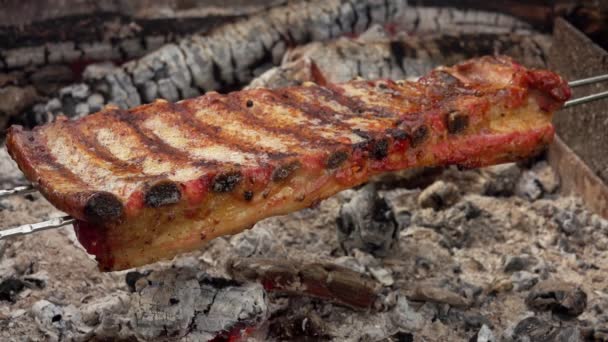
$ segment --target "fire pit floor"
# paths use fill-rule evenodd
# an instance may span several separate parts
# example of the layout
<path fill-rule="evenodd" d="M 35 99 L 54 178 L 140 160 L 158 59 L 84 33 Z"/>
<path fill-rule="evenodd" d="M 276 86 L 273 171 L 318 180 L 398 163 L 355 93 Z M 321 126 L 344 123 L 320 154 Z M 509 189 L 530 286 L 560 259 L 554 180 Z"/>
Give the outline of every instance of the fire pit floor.
<path fill-rule="evenodd" d="M 243 234 L 214 240 L 201 251 L 129 272 L 101 273 L 77 242 L 70 227 L 0 242 L 0 320 L 2 340 L 88 340 L 92 338 L 163 340 L 168 336 L 185 340 L 211 338 L 217 329 L 230 328 L 233 323 L 214 317 L 235 310 L 246 325 L 236 325 L 238 332 L 247 325 L 255 325 L 245 330 L 252 341 L 301 339 L 351 341 L 361 340 L 426 341 L 486 341 L 492 335 L 499 339 L 563 340 L 578 341 L 585 337 L 605 338 L 607 316 L 608 222 L 589 212 L 573 198 L 556 195 L 559 183 L 548 165 L 542 160 L 529 169 L 510 164 L 474 171 L 445 170 L 432 185 L 423 190 L 399 188 L 378 191 L 389 205 L 402 228 L 393 247 L 383 258 L 356 249 L 344 250 L 338 240 L 336 220 L 342 205 L 364 190 L 349 190 L 323 202 L 317 207 L 282 217 L 267 219 Z M 230 278 L 226 267 L 235 259 L 263 258 L 300 265 L 313 262 L 343 266 L 370 277 L 385 305 L 364 310 L 342 305 L 337 301 L 308 297 L 305 290 L 285 294 L 277 293 L 252 282 L 239 283 L 217 279 Z M 42 197 L 34 195 L 0 201 L 0 223 L 5 227 L 58 214 Z M 212 299 L 203 310 L 196 310 L 210 290 Z M 2 167 L 10 168 L 3 155 Z M 2 174 L 15 174 L 8 170 L 2 170 Z"/>

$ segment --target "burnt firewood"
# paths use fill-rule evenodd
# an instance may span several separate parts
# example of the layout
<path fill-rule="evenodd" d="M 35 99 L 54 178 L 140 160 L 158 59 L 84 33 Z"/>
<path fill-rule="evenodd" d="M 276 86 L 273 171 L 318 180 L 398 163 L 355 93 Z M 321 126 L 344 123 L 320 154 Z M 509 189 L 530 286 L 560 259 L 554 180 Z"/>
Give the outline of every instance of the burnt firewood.
<path fill-rule="evenodd" d="M 405 2 L 398 0 L 353 0 L 349 1 L 332 0 L 322 1 L 291 2 L 217 28 L 205 35 L 194 35 L 166 45 L 147 55 L 105 72 L 94 79 L 83 77 L 84 82 L 90 87 L 90 94 L 100 94 L 105 104 L 112 103 L 122 108 L 126 108 L 150 102 L 158 98 L 174 101 L 195 96 L 211 90 L 228 91 L 247 83 L 257 74 L 280 62 L 288 46 L 298 45 L 312 41 L 323 41 L 347 34 L 361 33 L 374 23 L 384 24 L 393 20 Z M 41 58 L 22 52 L 23 59 L 33 59 L 27 63 L 37 63 Z M 65 104 L 62 100 L 60 113 L 65 111 Z M 6 58 L 0 58 L 0 63 L 6 64 Z M 81 105 L 82 113 L 87 108 Z M 42 111 L 46 107 L 37 107 Z M 90 106 L 86 112 L 91 112 Z"/>
<path fill-rule="evenodd" d="M 247 16 L 284 3 L 284 0 L 260 0 L 248 1 L 245 6 L 240 0 L 226 0 L 220 8 L 208 2 L 141 1 L 131 0 L 116 2 L 107 2 L 67 0 L 48 2 L 25 3 L 13 0 L 3 3 L 3 10 L 0 14 L 0 40 L 3 44 L 0 48 L 0 59 L 5 64 L 0 67 L 11 69 L 45 65 L 67 64 L 98 60 L 125 60 L 139 57 L 160 47 L 164 44 L 174 42 L 188 35 L 205 33 L 223 23 Z"/>
<path fill-rule="evenodd" d="M 391 208 L 385 199 L 379 196 L 374 183 L 370 183 L 359 190 L 349 202 L 342 205 L 337 222 L 337 232 L 338 240 L 343 249 L 348 253 L 356 248 L 370 253 L 376 256 L 386 256 L 396 243 L 400 231 L 400 227 Z"/>
<path fill-rule="evenodd" d="M 346 306 L 356 309 L 370 309 L 382 306 L 381 285 L 372 279 L 360 273 L 347 268 L 328 263 L 302 263 L 292 260 L 267 259 L 259 258 L 239 258 L 231 261 L 228 265 L 228 271 L 237 281 L 257 281 L 263 284 L 267 291 L 283 293 L 295 296 L 308 296 L 330 301 L 337 304 Z"/>
<path fill-rule="evenodd" d="M 587 294 L 579 287 L 573 284 L 557 281 L 551 281 L 547 280 L 536 285 L 529 294 L 526 299 L 526 303 L 529 308 L 536 311 L 550 311 L 561 318 L 570 319 L 579 316 L 586 309 L 587 303 Z"/>
<path fill-rule="evenodd" d="M 406 79 L 423 75 L 439 65 L 451 65 L 464 59 L 497 53 L 511 56 L 524 65 L 534 67 L 543 67 L 550 47 L 551 38 L 547 35 L 536 33 L 522 33 L 498 32 L 493 28 L 478 27 L 479 32 L 467 32 L 465 25 L 462 32 L 456 30 L 448 32 L 425 34 L 418 36 L 391 36 L 381 28 L 379 33 L 376 25 L 358 39 L 349 39 L 343 38 L 329 42 L 316 42 L 301 46 L 287 53 L 281 66 L 272 68 L 253 80 L 248 87 L 253 88 L 260 87 L 275 88 L 300 84 L 307 81 L 316 81 L 313 70 L 318 70 L 328 82 L 345 82 L 357 77 L 368 79 L 387 78 L 397 80 Z M 374 35 L 366 35 L 371 31 Z"/>

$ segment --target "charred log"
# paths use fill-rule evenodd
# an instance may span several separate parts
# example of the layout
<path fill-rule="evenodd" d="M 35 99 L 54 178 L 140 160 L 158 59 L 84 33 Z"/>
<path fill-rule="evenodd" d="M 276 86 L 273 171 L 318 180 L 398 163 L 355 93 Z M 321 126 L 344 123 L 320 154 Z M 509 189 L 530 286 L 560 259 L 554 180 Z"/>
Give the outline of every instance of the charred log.
<path fill-rule="evenodd" d="M 333 0 L 329 1 L 296 2 L 273 8 L 263 14 L 251 16 L 213 30 L 206 35 L 196 35 L 165 46 L 141 58 L 129 62 L 119 67 L 107 66 L 90 66 L 83 72 L 83 82 L 89 88 L 85 96 L 74 103 L 60 98 L 35 106 L 29 114 L 17 122 L 31 126 L 49 118 L 48 113 L 56 114 L 63 113 L 71 116 L 92 113 L 101 98 L 101 105 L 112 103 L 122 108 L 126 108 L 150 102 L 157 98 L 163 98 L 172 101 L 193 97 L 211 90 L 227 91 L 248 83 L 254 77 L 279 62 L 288 47 L 314 41 L 328 40 L 342 35 L 361 33 L 374 23 L 385 24 L 394 20 L 403 7 L 403 0 L 375 1 L 354 0 L 350 1 Z"/>
<path fill-rule="evenodd" d="M 27 66 L 100 60 L 122 60 L 134 58 L 155 50 L 163 44 L 174 42 L 187 35 L 205 33 L 222 23 L 234 20 L 285 3 L 285 0 L 261 1 L 250 1 L 245 4 L 238 0 L 229 0 L 221 3 L 205 2 L 193 2 L 173 0 L 155 1 L 132 1 L 108 2 L 64 0 L 61 1 L 24 3 L 20 1 L 8 1 L 0 14 L 0 40 L 1 44 L 0 55 L 6 69 L 22 68 Z"/>
<path fill-rule="evenodd" d="M 329 301 L 356 309 L 370 309 L 383 305 L 380 291 L 381 285 L 372 279 L 362 274 L 347 268 L 327 263 L 302 263 L 290 260 L 251 258 L 234 259 L 228 266 L 228 272 L 236 279 L 240 281 L 257 281 L 264 285 L 266 291 L 283 293 L 295 296 L 309 296 Z"/>
<path fill-rule="evenodd" d="M 287 53 L 281 66 L 269 70 L 252 81 L 249 87 L 268 87 L 273 88 L 300 84 L 306 81 L 315 81 L 313 66 L 319 71 L 327 82 L 343 82 L 358 77 L 367 79 L 388 78 L 397 80 L 415 77 L 426 73 L 438 65 L 451 65 L 459 60 L 498 53 L 511 56 L 524 65 L 532 67 L 544 67 L 550 47 L 550 37 L 542 34 L 490 33 L 458 33 L 432 34 L 413 37 L 390 36 L 380 27 L 371 28 L 372 36 L 363 36 L 357 39 L 340 39 L 329 43 L 317 42 L 299 47 Z"/>
<path fill-rule="evenodd" d="M 373 254 L 377 256 L 386 256 L 396 243 L 399 235 L 400 227 L 395 218 L 393 211 L 385 199 L 379 196 L 374 183 L 370 183 L 359 190 L 355 196 L 349 202 L 342 205 L 339 216 L 337 220 L 337 230 L 338 240 L 345 251 L 350 252 L 356 248 Z"/>

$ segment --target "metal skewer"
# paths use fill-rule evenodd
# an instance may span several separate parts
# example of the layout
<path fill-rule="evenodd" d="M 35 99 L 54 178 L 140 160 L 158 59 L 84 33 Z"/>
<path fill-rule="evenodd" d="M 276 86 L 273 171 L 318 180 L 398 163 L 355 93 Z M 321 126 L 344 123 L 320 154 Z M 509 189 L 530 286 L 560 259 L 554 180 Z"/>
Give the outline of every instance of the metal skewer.
<path fill-rule="evenodd" d="M 75 220 L 69 216 L 64 216 L 62 217 L 54 218 L 49 220 L 32 224 L 27 224 L 12 228 L 0 230 L 0 240 L 8 237 L 12 237 L 20 235 L 24 235 L 44 230 L 58 228 L 75 222 Z"/>
<path fill-rule="evenodd" d="M 608 98 L 608 91 L 603 91 L 605 92 L 602 92 L 578 98 L 565 102 L 564 106 L 562 107 L 567 108 L 574 106 L 594 101 L 605 98 Z"/>
<path fill-rule="evenodd" d="M 578 80 L 572 81 L 568 83 L 569 87 L 573 88 L 576 87 L 606 81 L 608 81 L 608 74 L 603 74 L 605 75 L 600 75 Z"/>
<path fill-rule="evenodd" d="M 608 91 L 602 92 L 586 96 L 570 100 L 565 103 L 563 107 L 566 108 L 590 102 L 605 98 L 608 98 Z M 577 80 L 569 82 L 568 84 L 571 88 L 608 81 L 608 74 L 605 74 Z"/>
<path fill-rule="evenodd" d="M 27 224 L 6 229 L 0 230 L 0 240 L 9 237 L 28 234 L 44 230 L 58 228 L 74 223 L 75 219 L 69 216 L 64 216 L 32 224 Z M 566 108 L 594 101 L 608 97 L 608 91 L 602 92 L 567 101 L 563 107 Z M 608 81 L 608 74 L 605 74 L 577 80 L 569 82 L 568 84 L 571 88 Z M 12 189 L 0 190 L 0 199 L 10 196 L 21 194 L 26 194 L 36 192 L 36 189 L 30 185 L 25 186 L 19 186 Z"/>
<path fill-rule="evenodd" d="M 29 185 L 24 185 L 26 186 L 20 186 L 10 189 L 8 189 L 4 190 L 0 189 L 0 199 L 11 196 L 21 194 L 27 194 L 32 193 L 37 191 L 33 186 Z"/>

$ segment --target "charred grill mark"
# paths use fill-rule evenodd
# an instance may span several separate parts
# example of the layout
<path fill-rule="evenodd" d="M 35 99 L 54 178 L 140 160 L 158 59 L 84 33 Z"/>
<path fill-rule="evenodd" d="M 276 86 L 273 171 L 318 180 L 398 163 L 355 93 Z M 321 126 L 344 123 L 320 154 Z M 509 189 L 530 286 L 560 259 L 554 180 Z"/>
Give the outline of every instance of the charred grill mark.
<path fill-rule="evenodd" d="M 218 193 L 225 193 L 233 191 L 236 187 L 242 180 L 242 175 L 240 171 L 233 171 L 221 174 L 220 174 L 215 177 L 212 183 L 212 191 Z"/>
<path fill-rule="evenodd" d="M 133 132 L 142 143 L 145 148 L 150 152 L 150 156 L 156 158 L 162 155 L 164 159 L 168 159 L 175 165 L 177 165 L 190 162 L 190 160 L 187 154 L 180 150 L 172 147 L 152 132 L 140 125 L 143 120 L 136 115 L 120 109 L 114 109 L 112 115 L 121 122 L 130 127 Z M 160 111 L 163 109 L 158 107 L 162 102 L 156 102 L 152 108 Z"/>
<path fill-rule="evenodd" d="M 335 169 L 341 166 L 348 158 L 348 153 L 344 151 L 336 151 L 331 154 L 327 159 L 326 163 L 326 167 L 329 169 Z"/>
<path fill-rule="evenodd" d="M 194 109 L 191 108 L 186 104 L 177 103 L 172 105 L 173 109 L 180 114 L 174 118 L 174 124 L 179 125 L 184 125 L 191 129 L 197 134 L 203 135 L 209 139 L 210 145 L 223 145 L 240 152 L 255 154 L 259 155 L 261 151 L 252 146 L 250 141 L 243 140 L 236 136 L 231 136 L 229 140 L 221 135 L 221 127 L 207 125 L 194 117 Z M 263 152 L 271 159 L 281 158 L 290 155 L 280 152 L 273 151 L 269 152 Z M 218 161 L 208 160 L 206 165 L 217 165 Z M 236 166 L 236 164 L 223 161 L 222 163 L 230 165 L 231 164 Z"/>
<path fill-rule="evenodd" d="M 84 214 L 87 220 L 92 222 L 101 224 L 118 220 L 123 216 L 124 209 L 121 201 L 114 195 L 108 192 L 96 192 L 89 196 L 84 205 Z"/>
<path fill-rule="evenodd" d="M 343 90 L 332 84 L 328 84 L 328 86 L 321 89 L 326 91 L 324 95 L 329 99 L 332 99 L 341 105 L 351 109 L 351 113 L 340 113 L 347 116 L 357 117 L 364 113 L 367 113 L 376 118 L 385 118 L 395 116 L 389 109 L 376 106 L 369 106 L 363 101 L 357 98 L 345 95 Z"/>
<path fill-rule="evenodd" d="M 252 200 L 254 195 L 253 191 L 248 190 L 243 192 L 243 197 L 245 201 L 250 201 Z"/>
<path fill-rule="evenodd" d="M 447 129 L 450 134 L 457 134 L 463 132 L 468 127 L 469 123 L 469 116 L 458 111 L 453 111 L 446 114 L 446 125 Z"/>
<path fill-rule="evenodd" d="M 290 163 L 285 165 L 278 166 L 273 172 L 271 176 L 271 179 L 276 182 L 279 182 L 285 180 L 291 176 L 295 171 L 301 167 L 301 165 L 298 161 L 294 161 Z"/>
<path fill-rule="evenodd" d="M 174 182 L 170 181 L 163 181 L 151 186 L 144 194 L 144 203 L 147 207 L 156 208 L 169 205 L 178 203 L 182 196 L 181 191 L 179 185 Z"/>
<path fill-rule="evenodd" d="M 82 126 L 95 125 L 95 122 L 87 122 L 79 123 L 72 121 L 65 122 L 74 138 L 85 146 L 85 151 L 90 154 L 94 158 L 98 158 L 104 160 L 112 166 L 112 171 L 117 173 L 119 175 L 123 173 L 141 173 L 141 168 L 139 165 L 123 161 L 114 156 L 107 148 L 98 143 L 92 134 L 85 134 L 82 130 L 88 128 Z"/>
<path fill-rule="evenodd" d="M 83 189 L 87 188 L 88 186 L 82 179 L 75 174 L 69 169 L 60 164 L 50 152 L 44 137 L 34 131 L 30 131 L 21 133 L 27 136 L 27 142 L 29 149 L 24 150 L 31 154 L 30 159 L 47 165 L 54 171 L 50 171 L 55 177 L 58 175 L 76 187 Z M 43 178 L 37 175 L 37 178 L 42 180 Z M 37 179 L 34 183 L 40 182 Z"/>
<path fill-rule="evenodd" d="M 339 143 L 319 136 L 309 127 L 298 125 L 277 125 L 270 120 L 263 119 L 264 115 L 257 115 L 242 108 L 239 104 L 240 94 L 233 94 L 238 99 L 231 103 L 232 107 L 245 115 L 247 119 L 247 123 L 261 128 L 275 134 L 288 136 L 296 139 L 305 144 L 312 144 L 315 146 L 333 146 Z M 299 102 L 295 102 L 291 105 L 291 96 L 287 93 L 278 93 L 268 90 L 261 96 L 268 96 L 272 98 L 268 101 L 258 100 L 275 105 L 282 105 L 304 113 Z M 258 110 L 255 105 L 249 110 Z"/>

